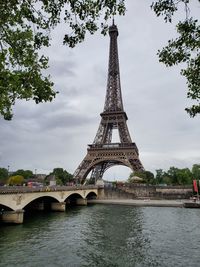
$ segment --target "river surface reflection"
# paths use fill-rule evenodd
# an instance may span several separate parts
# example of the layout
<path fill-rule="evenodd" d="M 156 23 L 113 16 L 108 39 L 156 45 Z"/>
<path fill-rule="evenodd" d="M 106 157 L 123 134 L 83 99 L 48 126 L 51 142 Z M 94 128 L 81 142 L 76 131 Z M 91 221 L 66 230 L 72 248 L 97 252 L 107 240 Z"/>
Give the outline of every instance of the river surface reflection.
<path fill-rule="evenodd" d="M 200 210 L 180 209 L 182 208 L 137 207 L 114 205 L 94 205 L 85 207 L 75 207 L 71 208 L 64 213 L 37 213 L 26 219 L 23 225 L 13 226 L 0 226 L 0 267 L 37 267 L 43 266 L 74 267 L 79 266 L 84 267 L 89 266 L 93 267 L 97 266 L 106 267 L 163 266 L 197 267 L 200 263 L 200 232 L 199 228 L 200 216 Z"/>

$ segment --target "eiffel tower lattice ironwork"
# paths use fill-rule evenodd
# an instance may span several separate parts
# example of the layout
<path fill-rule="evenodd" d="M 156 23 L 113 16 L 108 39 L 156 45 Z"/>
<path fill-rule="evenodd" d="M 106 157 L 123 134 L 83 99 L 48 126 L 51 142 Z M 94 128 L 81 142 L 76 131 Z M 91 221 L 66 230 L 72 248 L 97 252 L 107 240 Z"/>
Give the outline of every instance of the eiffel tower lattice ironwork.
<path fill-rule="evenodd" d="M 140 160 L 137 146 L 132 141 L 126 122 L 128 118 L 124 110 L 123 105 L 121 92 L 120 77 L 117 41 L 118 30 L 113 20 L 113 25 L 109 27 L 110 42 L 109 61 L 108 72 L 107 89 L 104 108 L 103 112 L 101 114 L 101 121 L 96 135 L 93 144 L 88 145 L 87 153 L 85 157 L 74 173 L 74 179 L 83 184 L 87 176 L 91 171 L 90 183 L 95 183 L 97 180 L 102 179 L 104 172 L 109 168 L 115 165 L 123 165 L 128 167 L 135 171 L 144 170 L 144 169 Z M 112 143 L 112 134 L 114 129 L 118 129 L 120 143 Z"/>

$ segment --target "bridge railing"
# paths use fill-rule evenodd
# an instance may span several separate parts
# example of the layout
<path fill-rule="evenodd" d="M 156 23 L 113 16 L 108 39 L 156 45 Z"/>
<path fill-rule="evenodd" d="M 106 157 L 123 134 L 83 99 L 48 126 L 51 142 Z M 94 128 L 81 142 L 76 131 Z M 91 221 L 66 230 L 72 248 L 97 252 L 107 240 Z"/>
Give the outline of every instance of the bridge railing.
<path fill-rule="evenodd" d="M 0 186 L 0 194 L 8 194 L 25 193 L 40 192 L 65 191 L 82 190 L 93 189 L 97 189 L 101 186 L 93 185 L 74 185 L 72 186 L 48 186 L 36 187 L 18 186 Z"/>

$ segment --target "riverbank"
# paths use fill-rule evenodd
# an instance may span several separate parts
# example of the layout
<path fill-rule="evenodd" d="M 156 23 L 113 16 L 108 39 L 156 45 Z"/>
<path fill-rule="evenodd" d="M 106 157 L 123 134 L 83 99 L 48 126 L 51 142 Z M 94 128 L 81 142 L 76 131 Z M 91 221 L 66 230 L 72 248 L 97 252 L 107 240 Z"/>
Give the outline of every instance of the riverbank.
<path fill-rule="evenodd" d="M 104 204 L 123 205 L 129 205 L 143 207 L 183 207 L 183 203 L 187 200 L 183 199 L 179 200 L 161 200 L 143 199 L 100 199 L 96 200 L 88 200 L 88 204 Z"/>

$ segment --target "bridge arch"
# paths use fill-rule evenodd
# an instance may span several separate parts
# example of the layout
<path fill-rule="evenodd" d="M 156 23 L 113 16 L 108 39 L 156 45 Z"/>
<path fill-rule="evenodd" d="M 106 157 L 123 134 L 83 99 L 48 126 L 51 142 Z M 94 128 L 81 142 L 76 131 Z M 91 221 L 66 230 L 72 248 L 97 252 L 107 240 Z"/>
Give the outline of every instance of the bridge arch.
<path fill-rule="evenodd" d="M 15 209 L 11 206 L 13 205 L 8 205 L 8 200 L 7 202 L 5 198 L 5 202 L 4 199 L 2 199 L 0 203 L 0 211 L 2 206 L 2 209 L 10 210 L 14 211 Z"/>
<path fill-rule="evenodd" d="M 13 211 L 13 209 L 7 205 L 1 204 L 0 202 L 0 215 L 2 211 Z"/>
<path fill-rule="evenodd" d="M 70 196 L 69 194 L 65 200 L 66 203 L 70 205 L 76 205 L 78 199 L 84 199 L 84 196 L 82 194 L 76 193 L 71 193 Z"/>
<path fill-rule="evenodd" d="M 22 209 L 32 208 L 30 207 L 33 206 L 37 203 L 42 203 L 46 204 L 47 207 L 47 203 L 55 202 L 59 202 L 59 199 L 55 196 L 50 194 L 46 194 L 42 196 L 33 197 L 30 199 L 28 199 L 25 201 L 23 203 Z"/>
<path fill-rule="evenodd" d="M 96 192 L 92 191 L 90 192 L 86 195 L 87 200 L 88 199 L 96 199 L 97 195 Z"/>

